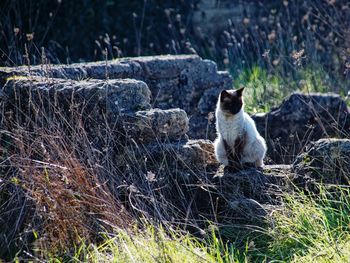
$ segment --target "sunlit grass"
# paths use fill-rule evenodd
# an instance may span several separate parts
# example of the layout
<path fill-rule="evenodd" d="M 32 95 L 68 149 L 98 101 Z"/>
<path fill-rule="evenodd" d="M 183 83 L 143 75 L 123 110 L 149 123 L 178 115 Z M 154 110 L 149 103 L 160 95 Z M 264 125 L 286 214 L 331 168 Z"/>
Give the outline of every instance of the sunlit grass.
<path fill-rule="evenodd" d="M 347 82 L 346 80 L 342 81 L 332 79 L 326 71 L 322 69 L 321 65 L 309 66 L 297 69 L 289 77 L 285 77 L 276 70 L 272 73 L 269 73 L 266 69 L 256 66 L 248 68 L 237 74 L 231 73 L 234 81 L 233 85 L 235 88 L 242 87 L 246 87 L 245 92 L 245 105 L 247 112 L 254 114 L 258 112 L 268 112 L 271 108 L 280 104 L 283 100 L 285 98 L 294 92 L 312 93 L 317 92 L 323 93 L 330 92 L 336 92 L 345 98 L 347 94 L 346 92 Z"/>
<path fill-rule="evenodd" d="M 267 250 L 270 258 L 286 261 L 301 262 L 348 262 L 349 257 L 345 256 L 350 253 L 345 249 L 349 247 L 350 235 L 350 203 L 349 188 L 342 187 L 338 187 L 328 190 L 324 187 L 320 187 L 320 193 L 312 197 L 302 193 L 295 194 L 285 197 L 285 207 L 283 211 L 276 214 L 274 218 L 274 223 L 269 232 L 272 238 Z M 312 259 L 312 261 L 307 260 Z"/>
<path fill-rule="evenodd" d="M 284 207 L 272 214 L 270 227 L 259 234 L 262 238 L 253 242 L 251 238 L 247 238 L 245 246 L 238 248 L 232 243 L 223 241 L 217 230 L 207 233 L 207 237 L 199 239 L 182 231 L 172 230 L 146 223 L 143 231 L 136 227 L 134 231 L 119 230 L 114 234 L 105 234 L 104 241 L 99 244 L 83 244 L 73 249 L 71 254 L 60 257 L 51 257 L 49 261 L 56 262 L 72 261 L 77 262 L 206 262 L 349 262 L 350 254 L 350 203 L 349 188 L 341 187 L 334 187 L 328 190 L 321 185 L 319 195 L 310 196 L 302 192 L 284 196 Z"/>
<path fill-rule="evenodd" d="M 149 224 L 144 231 L 136 230 L 133 234 L 122 230 L 114 234 L 105 234 L 105 241 L 98 245 L 92 244 L 84 244 L 75 248 L 72 255 L 61 257 L 51 258 L 50 261 L 55 262 L 63 262 L 68 259 L 74 262 L 172 262 L 245 262 L 244 255 L 232 246 L 225 245 L 213 232 L 207 242 L 203 242 L 189 234 L 180 234 L 175 231 L 165 230 L 161 227 L 156 227 Z"/>
<path fill-rule="evenodd" d="M 265 70 L 256 66 L 251 69 L 246 69 L 236 77 L 233 76 L 234 82 L 234 87 L 246 87 L 244 99 L 245 97 L 246 110 L 251 113 L 262 112 L 266 112 L 270 110 L 272 106 L 276 105 L 282 101 L 284 96 L 283 87 L 283 80 L 277 75 L 271 75 Z"/>

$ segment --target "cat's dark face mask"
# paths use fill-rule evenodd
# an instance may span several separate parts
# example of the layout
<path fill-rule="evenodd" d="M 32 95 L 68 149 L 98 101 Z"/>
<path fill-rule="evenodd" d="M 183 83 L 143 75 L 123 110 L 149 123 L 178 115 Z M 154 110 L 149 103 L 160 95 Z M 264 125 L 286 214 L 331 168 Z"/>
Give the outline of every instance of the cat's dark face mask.
<path fill-rule="evenodd" d="M 220 95 L 220 106 L 222 111 L 226 113 L 234 115 L 238 113 L 242 108 L 243 104 L 242 94 L 244 89 L 244 87 L 240 88 L 240 89 L 232 91 L 223 90 Z"/>

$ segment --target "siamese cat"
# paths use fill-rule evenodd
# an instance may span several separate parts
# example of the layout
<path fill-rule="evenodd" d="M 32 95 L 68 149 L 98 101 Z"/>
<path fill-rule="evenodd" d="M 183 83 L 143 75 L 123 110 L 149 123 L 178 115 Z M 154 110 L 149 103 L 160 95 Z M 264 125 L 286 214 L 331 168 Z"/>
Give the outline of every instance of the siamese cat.
<path fill-rule="evenodd" d="M 265 141 L 260 135 L 256 128 L 254 120 L 246 113 L 244 111 L 243 93 L 244 87 L 237 90 L 223 90 L 219 96 L 216 109 L 216 123 L 217 137 L 214 143 L 216 159 L 226 166 L 237 168 L 241 168 L 245 165 L 252 165 L 261 168 L 264 166 L 263 161 L 267 149 Z"/>

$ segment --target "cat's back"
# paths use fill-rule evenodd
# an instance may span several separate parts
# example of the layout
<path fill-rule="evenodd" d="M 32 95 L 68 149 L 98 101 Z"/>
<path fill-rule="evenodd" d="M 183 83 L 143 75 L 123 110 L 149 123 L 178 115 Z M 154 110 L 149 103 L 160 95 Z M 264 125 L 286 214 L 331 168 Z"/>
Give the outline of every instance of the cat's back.
<path fill-rule="evenodd" d="M 263 152 L 263 156 L 265 154 L 266 150 L 266 144 L 265 140 L 259 133 L 256 127 L 255 122 L 246 112 L 245 115 L 245 127 L 247 138 L 247 144 L 252 146 L 252 147 L 256 148 L 255 151 L 259 151 Z"/>
<path fill-rule="evenodd" d="M 259 134 L 257 130 L 255 122 L 248 113 L 244 112 L 244 119 L 246 131 L 248 132 L 248 135 L 256 136 L 259 135 Z"/>

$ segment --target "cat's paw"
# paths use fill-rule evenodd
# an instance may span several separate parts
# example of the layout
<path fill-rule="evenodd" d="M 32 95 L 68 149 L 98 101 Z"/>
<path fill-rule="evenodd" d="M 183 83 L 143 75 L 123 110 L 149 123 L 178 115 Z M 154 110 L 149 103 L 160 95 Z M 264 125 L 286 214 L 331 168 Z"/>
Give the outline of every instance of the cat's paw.
<path fill-rule="evenodd" d="M 257 168 L 261 168 L 262 169 L 264 165 L 263 161 L 264 160 L 260 159 L 256 161 L 255 162 L 255 167 Z"/>

